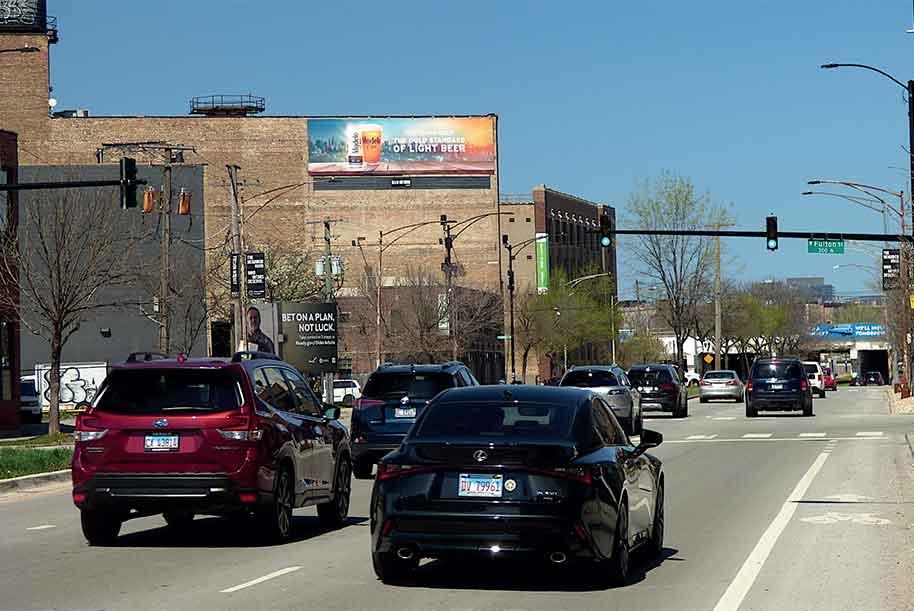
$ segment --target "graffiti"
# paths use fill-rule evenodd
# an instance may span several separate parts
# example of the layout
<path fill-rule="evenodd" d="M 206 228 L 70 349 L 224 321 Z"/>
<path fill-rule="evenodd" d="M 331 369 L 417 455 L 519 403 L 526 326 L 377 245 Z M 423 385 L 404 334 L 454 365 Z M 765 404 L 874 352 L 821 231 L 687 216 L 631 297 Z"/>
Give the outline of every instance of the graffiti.
<path fill-rule="evenodd" d="M 40 0 L 0 0 L 0 28 L 5 27 L 35 27 L 40 25 L 42 12 Z"/>
<path fill-rule="evenodd" d="M 71 405 L 83 402 L 91 402 L 107 375 L 107 363 L 66 363 L 61 365 L 60 386 L 58 397 L 60 404 Z M 50 388 L 50 366 L 46 364 L 36 365 L 35 371 L 38 388 L 37 389 L 43 408 L 49 408 L 51 395 Z"/>

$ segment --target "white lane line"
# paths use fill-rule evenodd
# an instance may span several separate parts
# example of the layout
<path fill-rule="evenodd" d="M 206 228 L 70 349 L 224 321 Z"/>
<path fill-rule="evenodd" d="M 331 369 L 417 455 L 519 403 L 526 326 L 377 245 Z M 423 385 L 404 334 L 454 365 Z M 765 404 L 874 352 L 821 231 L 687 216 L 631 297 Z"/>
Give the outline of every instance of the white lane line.
<path fill-rule="evenodd" d="M 57 526 L 55 525 L 49 524 L 45 524 L 43 525 L 35 526 L 26 528 L 27 531 L 37 531 L 55 528 Z"/>
<path fill-rule="evenodd" d="M 713 439 L 717 437 L 717 434 L 712 434 L 710 435 L 692 435 L 687 437 L 686 439 L 689 440 L 708 440 Z"/>
<path fill-rule="evenodd" d="M 821 469 L 828 457 L 827 453 L 820 453 L 783 504 L 780 510 L 763 534 L 712 611 L 737 611 L 745 597 L 751 588 L 780 535 L 789 523 L 798 506 L 797 501 L 801 500 L 815 477 Z"/>
<path fill-rule="evenodd" d="M 742 438 L 747 439 L 766 439 L 772 437 L 772 433 L 747 433 L 742 436 Z"/>
<path fill-rule="evenodd" d="M 292 566 L 276 571 L 255 579 L 220 591 L 220 593 L 232 593 L 264 582 L 293 572 L 300 570 L 302 566 Z"/>
<path fill-rule="evenodd" d="M 816 438 L 812 439 L 808 438 L 791 437 L 787 438 L 783 437 L 775 438 L 736 438 L 700 439 L 690 440 L 686 439 L 664 440 L 662 444 L 693 443 L 725 443 L 742 442 L 746 443 L 763 442 L 802 442 L 806 443 L 827 440 L 834 442 L 843 440 L 852 441 L 885 441 L 890 438 L 881 435 L 880 437 L 850 437 Z"/>
<path fill-rule="evenodd" d="M 881 437 L 883 434 L 883 432 L 869 431 L 863 431 L 855 433 L 857 437 Z"/>
<path fill-rule="evenodd" d="M 823 432 L 818 432 L 816 433 L 801 433 L 800 432 L 799 437 L 804 438 L 824 438 L 827 434 Z"/>
<path fill-rule="evenodd" d="M 712 420 L 721 421 L 725 421 L 734 420 L 737 418 L 734 416 L 727 416 L 723 417 L 712 417 Z"/>

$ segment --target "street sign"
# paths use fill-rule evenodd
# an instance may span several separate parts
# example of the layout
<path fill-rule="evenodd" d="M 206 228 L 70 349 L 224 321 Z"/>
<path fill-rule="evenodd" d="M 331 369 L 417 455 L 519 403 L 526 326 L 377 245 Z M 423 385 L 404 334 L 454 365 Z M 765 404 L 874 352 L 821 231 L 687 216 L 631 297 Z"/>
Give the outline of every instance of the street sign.
<path fill-rule="evenodd" d="M 710 365 L 714 360 L 714 356 L 710 354 L 706 354 L 703 358 L 703 359 L 706 363 Z"/>
<path fill-rule="evenodd" d="M 240 255 L 236 254 L 232 254 L 230 257 L 230 291 L 232 299 L 240 296 Z"/>
<path fill-rule="evenodd" d="M 282 343 L 282 358 L 300 370 L 313 374 L 332 372 L 338 369 L 338 312 L 336 303 L 295 303 L 281 302 L 279 306 L 280 331 L 286 340 Z"/>
<path fill-rule="evenodd" d="M 883 290 L 891 290 L 897 288 L 899 284 L 900 270 L 900 249 L 883 249 L 882 254 L 882 282 Z"/>
<path fill-rule="evenodd" d="M 246 287 L 247 297 L 252 299 L 263 298 L 266 292 L 265 254 L 261 252 L 259 253 L 246 253 L 245 257 L 246 267 Z"/>
<path fill-rule="evenodd" d="M 911 309 L 914 309 L 914 295 L 910 295 L 910 305 Z"/>
<path fill-rule="evenodd" d="M 812 239 L 808 239 L 808 253 L 821 254 L 844 254 L 844 239 Z"/>

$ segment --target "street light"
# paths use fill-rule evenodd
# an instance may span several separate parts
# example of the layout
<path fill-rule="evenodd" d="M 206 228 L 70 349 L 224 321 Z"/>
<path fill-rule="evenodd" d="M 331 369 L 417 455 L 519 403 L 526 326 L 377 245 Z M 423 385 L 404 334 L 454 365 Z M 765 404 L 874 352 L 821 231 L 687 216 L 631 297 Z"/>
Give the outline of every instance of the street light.
<path fill-rule="evenodd" d="M 0 49 L 0 54 L 5 53 L 33 53 L 40 52 L 40 48 L 33 46 L 24 46 L 24 47 L 9 49 Z"/>
<path fill-rule="evenodd" d="M 534 237 L 516 245 L 511 245 L 508 234 L 502 234 L 502 243 L 508 253 L 508 280 L 509 300 L 510 340 L 511 362 L 511 381 L 513 384 L 516 380 L 515 353 L 515 318 L 514 314 L 515 292 L 515 277 L 513 267 L 513 262 L 523 249 L 531 244 L 536 242 L 538 238 Z"/>

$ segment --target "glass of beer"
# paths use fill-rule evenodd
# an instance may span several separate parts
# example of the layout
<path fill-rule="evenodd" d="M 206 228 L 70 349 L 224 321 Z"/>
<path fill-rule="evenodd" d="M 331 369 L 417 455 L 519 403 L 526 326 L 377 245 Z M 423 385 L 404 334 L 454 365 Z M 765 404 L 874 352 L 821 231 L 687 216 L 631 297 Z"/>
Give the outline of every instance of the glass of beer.
<path fill-rule="evenodd" d="M 375 124 L 364 124 L 359 127 L 361 134 L 363 160 L 365 164 L 378 164 L 381 158 L 382 140 L 382 126 Z"/>

